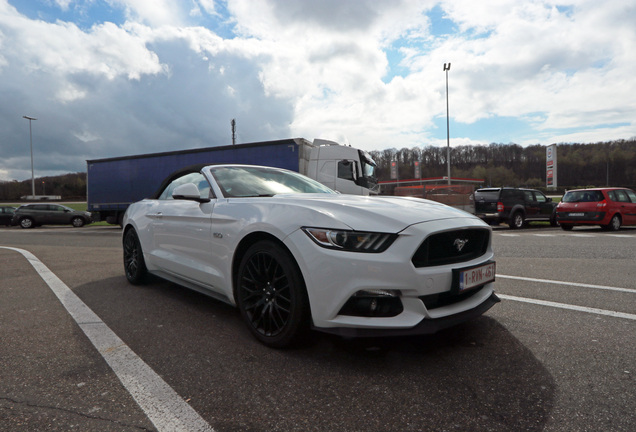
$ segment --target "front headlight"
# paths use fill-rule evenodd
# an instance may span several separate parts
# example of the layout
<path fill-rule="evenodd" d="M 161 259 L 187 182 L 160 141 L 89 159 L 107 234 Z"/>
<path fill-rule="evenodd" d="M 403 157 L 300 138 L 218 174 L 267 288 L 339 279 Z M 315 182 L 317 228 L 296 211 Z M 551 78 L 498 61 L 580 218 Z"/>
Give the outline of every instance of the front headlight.
<path fill-rule="evenodd" d="M 303 227 L 302 230 L 317 244 L 322 247 L 339 250 L 357 252 L 376 253 L 380 253 L 386 250 L 397 238 L 397 234 L 370 232 L 364 232 L 349 230 L 341 230 L 321 228 Z"/>

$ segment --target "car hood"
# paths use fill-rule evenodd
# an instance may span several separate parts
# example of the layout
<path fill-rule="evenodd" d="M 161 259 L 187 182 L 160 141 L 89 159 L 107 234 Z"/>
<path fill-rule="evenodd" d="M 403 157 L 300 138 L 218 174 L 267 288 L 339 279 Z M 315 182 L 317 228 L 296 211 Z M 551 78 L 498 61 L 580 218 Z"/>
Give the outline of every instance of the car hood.
<path fill-rule="evenodd" d="M 384 196 L 373 196 L 369 197 L 352 195 L 297 194 L 295 195 L 277 195 L 271 199 L 283 203 L 292 203 L 296 206 L 301 206 L 313 210 L 340 222 L 355 230 L 386 232 L 398 232 L 414 224 L 445 219 L 466 218 L 480 220 L 467 212 L 436 202 L 417 198 Z"/>

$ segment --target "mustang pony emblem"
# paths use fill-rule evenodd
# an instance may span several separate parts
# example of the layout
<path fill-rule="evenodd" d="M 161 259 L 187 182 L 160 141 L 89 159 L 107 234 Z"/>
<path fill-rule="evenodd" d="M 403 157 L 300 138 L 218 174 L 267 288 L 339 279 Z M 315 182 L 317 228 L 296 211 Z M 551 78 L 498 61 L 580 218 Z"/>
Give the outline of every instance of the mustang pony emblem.
<path fill-rule="evenodd" d="M 462 239 L 456 238 L 453 244 L 457 249 L 458 252 L 462 252 L 461 251 L 468 242 L 468 239 Z"/>

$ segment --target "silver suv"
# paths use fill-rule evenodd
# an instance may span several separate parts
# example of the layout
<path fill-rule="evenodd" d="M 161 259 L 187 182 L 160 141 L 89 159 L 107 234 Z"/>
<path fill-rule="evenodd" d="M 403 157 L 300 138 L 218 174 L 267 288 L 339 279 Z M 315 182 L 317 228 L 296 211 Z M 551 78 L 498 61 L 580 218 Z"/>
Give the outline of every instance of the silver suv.
<path fill-rule="evenodd" d="M 91 215 L 89 212 L 81 211 L 77 211 L 65 206 L 58 204 L 26 204 L 19 207 L 15 212 L 11 221 L 11 225 L 19 225 L 23 228 L 31 228 L 42 225 L 64 225 L 69 224 L 75 227 L 80 227 L 92 222 Z"/>

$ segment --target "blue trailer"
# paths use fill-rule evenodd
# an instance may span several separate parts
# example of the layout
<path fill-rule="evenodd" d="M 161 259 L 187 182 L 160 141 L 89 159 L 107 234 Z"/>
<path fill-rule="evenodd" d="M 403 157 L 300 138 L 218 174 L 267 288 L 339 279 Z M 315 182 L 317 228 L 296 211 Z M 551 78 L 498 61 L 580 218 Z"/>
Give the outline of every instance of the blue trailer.
<path fill-rule="evenodd" d="M 344 193 L 365 194 L 374 193 L 377 189 L 377 182 L 375 178 L 375 164 L 366 152 L 325 140 L 314 140 L 314 143 L 302 138 L 281 140 L 215 147 L 91 160 L 87 160 L 87 191 L 88 209 L 95 221 L 104 220 L 112 224 L 120 224 L 124 213 L 130 204 L 153 195 L 167 176 L 179 169 L 196 164 L 241 164 L 262 165 L 288 169 L 309 176 L 334 189 Z"/>

